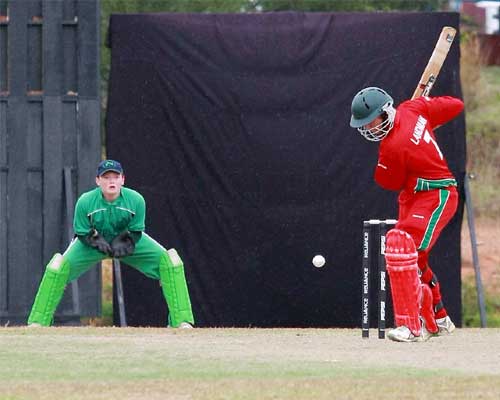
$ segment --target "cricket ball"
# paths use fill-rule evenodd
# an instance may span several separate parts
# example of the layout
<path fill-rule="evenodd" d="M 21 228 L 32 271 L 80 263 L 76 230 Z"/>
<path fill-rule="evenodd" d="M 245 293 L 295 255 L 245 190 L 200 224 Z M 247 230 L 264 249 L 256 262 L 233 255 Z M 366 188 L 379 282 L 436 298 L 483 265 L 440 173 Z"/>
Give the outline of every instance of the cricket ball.
<path fill-rule="evenodd" d="M 325 264 L 325 258 L 321 255 L 315 255 L 312 260 L 312 263 L 315 267 L 319 268 L 324 266 Z"/>

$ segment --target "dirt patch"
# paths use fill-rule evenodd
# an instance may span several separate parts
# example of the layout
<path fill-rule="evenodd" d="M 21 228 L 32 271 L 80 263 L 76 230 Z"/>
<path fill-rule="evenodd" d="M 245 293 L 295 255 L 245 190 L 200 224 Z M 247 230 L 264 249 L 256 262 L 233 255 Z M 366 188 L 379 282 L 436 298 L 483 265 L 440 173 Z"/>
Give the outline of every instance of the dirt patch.
<path fill-rule="evenodd" d="M 500 295 L 500 219 L 484 218 L 480 218 L 475 220 L 475 227 L 478 252 L 479 264 L 483 285 L 486 291 Z M 461 244 L 462 254 L 462 279 L 474 276 L 474 272 L 471 243 L 470 239 L 469 228 L 465 217 L 462 227 L 462 240 Z"/>

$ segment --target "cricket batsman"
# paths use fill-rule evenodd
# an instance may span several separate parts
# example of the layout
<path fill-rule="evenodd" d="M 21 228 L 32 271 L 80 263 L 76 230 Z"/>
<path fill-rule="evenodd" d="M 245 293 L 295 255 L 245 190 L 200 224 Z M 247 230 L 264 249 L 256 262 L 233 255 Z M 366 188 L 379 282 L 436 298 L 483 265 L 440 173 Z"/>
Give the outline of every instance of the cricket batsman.
<path fill-rule="evenodd" d="M 398 223 L 386 236 L 386 259 L 391 285 L 396 327 L 388 332 L 388 337 L 393 341 L 410 342 L 426 340 L 433 335 L 452 333 L 455 327 L 443 304 L 439 282 L 428 263 L 429 253 L 443 230 L 455 213 L 458 201 L 457 184 L 436 141 L 433 129 L 450 121 L 462 112 L 464 105 L 460 99 L 448 96 L 430 98 L 425 96 L 405 101 L 394 109 L 392 97 L 382 89 L 375 87 L 367 87 L 356 94 L 352 100 L 350 126 L 357 129 L 368 141 L 380 142 L 378 161 L 375 171 L 375 180 L 382 188 L 399 192 L 398 201 L 399 208 Z"/>
<path fill-rule="evenodd" d="M 191 328 L 194 323 L 189 294 L 185 278 L 183 263 L 175 249 L 167 250 L 145 232 L 145 201 L 140 193 L 124 186 L 125 178 L 121 164 L 114 160 L 105 160 L 99 163 L 95 180 L 97 187 L 81 195 L 76 204 L 73 224 L 75 236 L 63 254 L 56 253 L 47 265 L 28 319 L 28 326 L 50 326 L 53 322 L 54 313 L 63 296 L 66 285 L 80 276 L 95 264 L 106 258 L 118 258 L 127 264 L 137 269 L 147 276 L 160 281 L 163 293 L 169 310 L 168 325 L 174 328 Z"/>

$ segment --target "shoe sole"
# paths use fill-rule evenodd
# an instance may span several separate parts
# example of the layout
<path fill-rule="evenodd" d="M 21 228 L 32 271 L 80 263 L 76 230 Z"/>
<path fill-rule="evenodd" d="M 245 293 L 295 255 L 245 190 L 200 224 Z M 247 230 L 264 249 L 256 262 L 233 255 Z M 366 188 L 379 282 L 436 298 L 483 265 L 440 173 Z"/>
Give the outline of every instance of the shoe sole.
<path fill-rule="evenodd" d="M 447 336 L 452 334 L 455 330 L 455 328 L 454 328 L 451 330 L 449 330 L 445 328 L 441 329 L 439 329 L 439 330 L 436 334 L 436 336 Z"/>
<path fill-rule="evenodd" d="M 402 342 L 407 343 L 425 341 L 420 337 L 415 337 L 408 339 L 406 339 L 394 336 L 388 334 L 387 336 L 388 338 L 389 339 L 396 342 Z"/>

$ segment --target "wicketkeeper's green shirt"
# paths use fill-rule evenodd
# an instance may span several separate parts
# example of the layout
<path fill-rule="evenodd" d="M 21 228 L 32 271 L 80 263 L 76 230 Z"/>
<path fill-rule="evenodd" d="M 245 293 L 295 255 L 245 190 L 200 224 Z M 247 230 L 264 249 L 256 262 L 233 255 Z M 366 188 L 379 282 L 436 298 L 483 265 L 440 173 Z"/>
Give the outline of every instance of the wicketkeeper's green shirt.
<path fill-rule="evenodd" d="M 131 231 L 144 231 L 145 227 L 145 201 L 142 195 L 136 191 L 122 186 L 120 195 L 115 201 L 109 202 L 103 197 L 101 189 L 98 187 L 81 195 L 77 202 L 75 207 L 74 226 L 74 231 L 76 235 L 87 235 L 91 229 L 96 229 L 109 243 L 119 234 L 126 230 Z"/>

